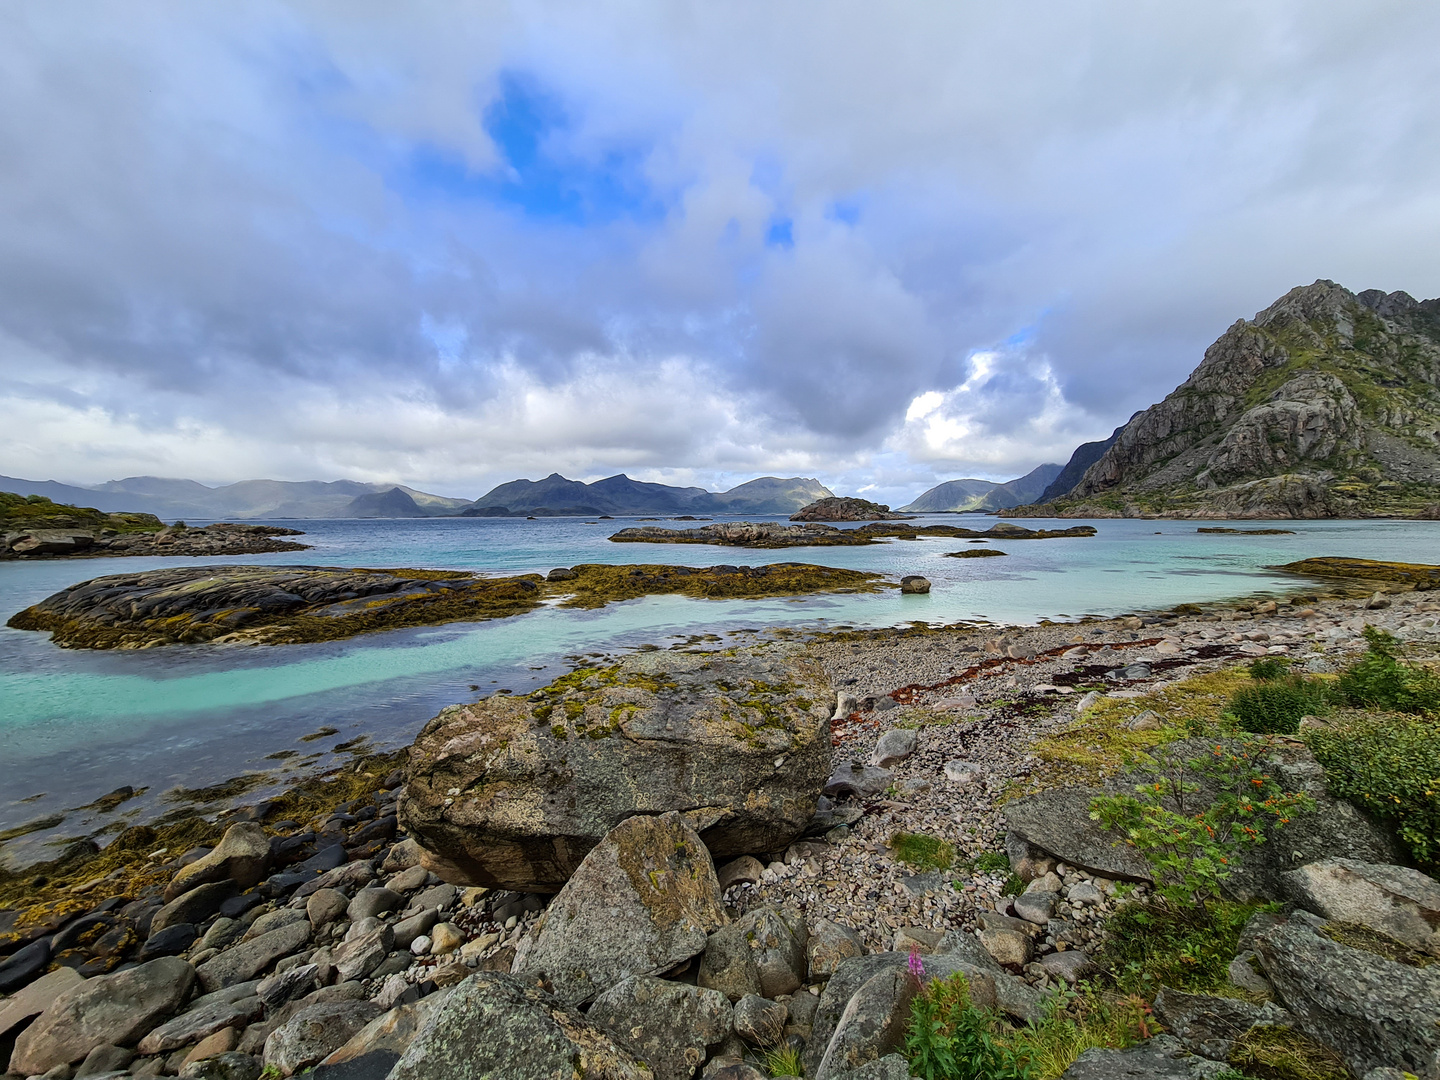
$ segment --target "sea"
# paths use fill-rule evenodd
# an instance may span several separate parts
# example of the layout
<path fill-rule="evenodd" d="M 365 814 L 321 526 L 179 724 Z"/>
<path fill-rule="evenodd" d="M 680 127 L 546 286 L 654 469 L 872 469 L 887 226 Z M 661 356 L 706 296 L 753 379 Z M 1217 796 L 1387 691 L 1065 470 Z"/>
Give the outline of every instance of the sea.
<path fill-rule="evenodd" d="M 1310 556 L 1345 556 L 1436 563 L 1440 523 L 1416 521 L 1214 522 L 1098 520 L 1094 537 L 990 543 L 1007 558 L 946 559 L 966 541 L 941 538 L 895 540 L 866 547 L 751 550 L 705 546 L 613 543 L 607 537 L 637 519 L 437 519 L 276 521 L 303 530 L 311 551 L 207 560 L 216 563 L 470 569 L 489 574 L 540 572 L 585 562 L 759 565 L 787 560 L 929 578 L 933 587 L 926 596 L 884 592 L 751 600 L 709 600 L 659 595 L 582 611 L 551 606 L 501 620 L 382 632 L 334 643 L 274 646 L 198 645 L 115 652 L 59 649 L 43 634 L 0 627 L 0 829 L 41 818 L 69 815 L 66 824 L 37 835 L 73 835 L 85 817 L 75 809 L 124 784 L 147 790 L 124 807 L 137 821 L 162 811 L 178 789 L 202 788 L 252 771 L 295 769 L 298 759 L 272 756 L 293 749 L 315 768 L 360 737 L 377 749 L 403 746 L 440 709 L 504 689 L 521 695 L 567 671 L 579 658 L 682 643 L 697 635 L 727 636 L 786 627 L 826 629 L 968 622 L 1011 624 L 1074 620 L 1246 597 L 1286 595 L 1309 583 L 1271 567 Z M 194 558 L 131 558 L 0 562 L 0 620 L 78 581 L 107 574 L 194 563 Z M 1202 534 L 1197 527 L 1227 524 L 1243 530 L 1281 525 L 1293 535 Z M 913 521 L 985 528 L 995 519 L 938 514 Z M 1078 522 L 1025 519 L 1028 528 L 1065 528 Z M 303 741 L 324 727 L 334 735 Z"/>

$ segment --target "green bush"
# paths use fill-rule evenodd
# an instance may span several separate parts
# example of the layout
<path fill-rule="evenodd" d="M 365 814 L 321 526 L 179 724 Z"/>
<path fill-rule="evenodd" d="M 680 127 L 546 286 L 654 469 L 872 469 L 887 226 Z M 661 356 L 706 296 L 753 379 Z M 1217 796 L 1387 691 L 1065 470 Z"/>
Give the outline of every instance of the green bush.
<path fill-rule="evenodd" d="M 1353 801 L 1371 813 L 1393 825 L 1417 864 L 1433 870 L 1440 865 L 1440 723 L 1429 717 L 1400 714 L 1351 715 L 1326 728 L 1312 729 L 1306 741 L 1325 770 L 1327 785 L 1333 795 Z"/>
<path fill-rule="evenodd" d="M 1250 676 L 1257 681 L 1267 681 L 1280 679 L 1288 674 L 1290 663 L 1288 659 L 1267 656 L 1258 658 L 1252 661 L 1248 668 Z"/>
<path fill-rule="evenodd" d="M 1242 731 L 1258 734 L 1281 734 L 1292 735 L 1298 732 L 1300 719 L 1308 715 L 1323 715 L 1329 708 L 1327 691 L 1323 684 L 1291 676 L 1283 678 L 1272 676 L 1252 687 L 1243 687 L 1234 694 L 1226 710 Z"/>
<path fill-rule="evenodd" d="M 1209 992 L 1225 986 L 1240 934 L 1249 918 L 1264 907 L 1221 901 L 1199 908 L 1185 908 L 1165 903 L 1123 904 L 1107 922 L 1106 936 L 1098 957 L 1100 964 L 1111 971 L 1122 991 L 1152 998 L 1162 985 L 1194 993 Z"/>
<path fill-rule="evenodd" d="M 1390 634 L 1368 625 L 1363 632 L 1367 645 L 1367 654 L 1342 674 L 1337 685 L 1337 692 L 1342 701 L 1356 707 L 1422 714 L 1440 713 L 1440 677 L 1433 672 L 1404 662 L 1400 657 L 1400 642 Z"/>
<path fill-rule="evenodd" d="M 927 1080 L 1028 1080 L 1029 1074 L 993 1036 L 997 1020 L 992 1014 L 971 1004 L 965 976 L 957 974 L 946 980 L 935 980 L 912 1000 L 910 1025 L 905 1038 L 905 1049 L 912 1075 Z"/>

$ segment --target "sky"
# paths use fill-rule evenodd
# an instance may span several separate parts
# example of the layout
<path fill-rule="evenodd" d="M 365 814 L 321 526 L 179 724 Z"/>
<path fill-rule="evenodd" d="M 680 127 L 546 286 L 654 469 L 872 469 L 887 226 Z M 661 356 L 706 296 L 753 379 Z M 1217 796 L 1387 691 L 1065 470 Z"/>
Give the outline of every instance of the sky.
<path fill-rule="evenodd" d="M 816 476 L 836 491 L 901 504 L 937 482 L 963 476 L 1008 480 L 1099 437 L 1175 388 L 1225 327 L 1311 280 L 1440 296 L 1440 5 L 1404 2 L 912 2 L 368 2 L 11 0 L 0 16 L 0 474 L 85 484 L 131 475 L 384 481 L 471 498 L 512 477 L 613 475 L 722 489 L 759 475 Z"/>

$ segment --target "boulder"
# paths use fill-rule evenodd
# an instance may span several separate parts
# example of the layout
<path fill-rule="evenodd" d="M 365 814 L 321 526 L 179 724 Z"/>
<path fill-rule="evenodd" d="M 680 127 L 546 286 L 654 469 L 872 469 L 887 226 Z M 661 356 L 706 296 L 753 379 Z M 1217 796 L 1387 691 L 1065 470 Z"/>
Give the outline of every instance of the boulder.
<path fill-rule="evenodd" d="M 1187 1053 L 1177 1039 L 1161 1034 L 1135 1047 L 1124 1050 L 1093 1048 L 1084 1051 L 1062 1075 L 1062 1080 L 1211 1080 L 1234 1072 L 1227 1064 L 1193 1056 Z"/>
<path fill-rule="evenodd" d="M 202 986 L 208 993 L 252 979 L 266 970 L 276 961 L 297 951 L 310 940 L 310 926 L 308 921 L 302 920 L 281 927 L 252 940 L 235 945 L 199 966 L 196 972 Z"/>
<path fill-rule="evenodd" d="M 1369 863 L 1351 859 L 1330 859 L 1311 863 L 1282 875 L 1286 897 L 1328 920 L 1363 924 L 1435 956 L 1440 956 L 1440 883 L 1416 870 L 1400 866 Z"/>
<path fill-rule="evenodd" d="M 167 1052 L 189 1044 L 231 1026 L 244 1026 L 261 1018 L 264 1012 L 264 1006 L 260 999 L 252 996 L 231 1002 L 214 1001 L 184 1013 L 151 1030 L 138 1042 L 137 1051 L 143 1055 L 153 1055 Z"/>
<path fill-rule="evenodd" d="M 175 1012 L 187 997 L 195 978 L 195 968 L 177 957 L 162 957 L 137 967 L 88 980 L 61 993 L 17 1039 L 9 1070 L 25 1075 L 42 1074 L 55 1066 L 80 1061 L 97 1046 L 130 1044 Z"/>
<path fill-rule="evenodd" d="M 701 959 L 697 976 L 697 985 L 720 992 L 733 1002 L 747 995 L 761 993 L 761 982 L 753 951 L 746 940 L 744 932 L 737 923 L 722 927 L 708 936 L 704 953 Z"/>
<path fill-rule="evenodd" d="M 180 1072 L 181 1080 L 258 1080 L 262 1072 L 262 1065 L 259 1059 L 249 1054 L 231 1051 L 185 1065 Z"/>
<path fill-rule="evenodd" d="M 828 979 L 843 962 L 863 955 L 865 950 L 859 934 L 851 928 L 821 917 L 809 925 L 808 952 L 808 978 L 818 981 Z"/>
<path fill-rule="evenodd" d="M 820 665 L 794 651 L 774 648 L 757 657 L 657 652 L 628 657 L 615 667 L 582 669 L 525 698 L 505 694 L 445 710 L 423 729 L 411 749 L 400 823 L 426 850 L 424 865 L 450 882 L 553 893 L 567 881 L 587 852 L 612 828 L 635 813 L 693 812 L 703 841 L 716 858 L 783 849 L 808 826 L 830 766 L 829 684 Z"/>
<path fill-rule="evenodd" d="M 718 883 L 707 847 L 679 813 L 671 811 L 657 817 L 635 816 L 622 821 L 591 850 L 517 950 L 513 971 L 543 970 L 561 1003 L 576 1004 L 590 999 L 629 976 L 664 973 L 704 951 L 708 932 L 727 922 Z"/>
<path fill-rule="evenodd" d="M 804 981 L 807 969 L 806 942 L 797 939 L 791 927 L 780 913 L 771 908 L 760 907 L 746 914 L 739 922 L 739 929 L 752 954 L 761 985 L 761 994 L 768 999 L 794 992 Z M 803 921 L 799 927 L 804 934 Z"/>
<path fill-rule="evenodd" d="M 1266 975 L 1280 1000 L 1296 1018 L 1296 1025 L 1310 1037 L 1340 1053 L 1358 1076 L 1378 1067 L 1399 1065 L 1423 1077 L 1429 1070 L 1440 1071 L 1440 966 L 1414 968 L 1361 949 L 1345 946 L 1327 936 L 1325 921 L 1307 912 L 1298 911 L 1286 919 L 1278 919 L 1255 935 L 1253 946 Z"/>
<path fill-rule="evenodd" d="M 1029 890 L 1014 898 L 1012 905 L 1017 916 L 1039 926 L 1044 926 L 1055 914 L 1060 899 L 1057 893 L 1038 890 L 1033 892 Z"/>
<path fill-rule="evenodd" d="M 0 963 L 0 993 L 12 993 L 37 979 L 50 963 L 52 950 L 49 938 L 42 938 L 23 947 Z"/>
<path fill-rule="evenodd" d="M 722 892 L 739 883 L 758 883 L 765 866 L 752 855 L 743 855 L 719 868 L 716 873 Z"/>
<path fill-rule="evenodd" d="M 865 800 L 883 794 L 894 781 L 894 773 L 890 770 L 872 766 L 866 766 L 856 762 L 840 762 L 825 782 L 823 792 L 830 798 Z"/>
<path fill-rule="evenodd" d="M 313 927 L 317 929 L 338 919 L 346 913 L 350 901 L 346 894 L 337 889 L 323 888 L 317 890 L 306 899 L 305 912 Z"/>
<path fill-rule="evenodd" d="M 728 999 L 717 991 L 646 976 L 631 976 L 600 995 L 589 1010 L 588 1020 L 610 1034 L 620 1046 L 651 1067 L 657 1080 L 689 1080 L 705 1060 L 708 1049 L 720 1045 L 731 1032 L 732 1012 Z"/>
<path fill-rule="evenodd" d="M 165 899 L 170 902 L 199 885 L 228 879 L 244 890 L 263 880 L 270 861 L 270 841 L 260 824 L 253 822 L 239 822 L 229 827 L 218 845 L 208 854 L 179 870 L 165 890 Z"/>
<path fill-rule="evenodd" d="M 54 971 L 39 977 L 4 1001 L 0 1003 L 0 1038 L 45 1011 L 61 994 L 84 982 L 85 978 L 72 968 L 60 967 Z"/>
<path fill-rule="evenodd" d="M 381 1013 L 380 1007 L 369 1001 L 340 1000 L 315 1004 L 300 1010 L 286 1022 L 272 1031 L 266 1039 L 263 1058 L 266 1067 L 274 1067 L 284 1076 L 289 1076 L 319 1062 L 348 1041 Z"/>
<path fill-rule="evenodd" d="M 390 1080 L 574 1080 L 577 1074 L 589 1080 L 653 1080 L 654 1073 L 583 1016 L 532 985 L 505 973 L 483 972 L 462 981 L 432 1015 L 389 1074 Z"/>
<path fill-rule="evenodd" d="M 333 952 L 333 959 L 336 982 L 342 982 L 365 978 L 375 971 L 386 958 L 394 946 L 394 930 L 374 917 L 366 922 L 352 926 L 351 936 Z"/>
<path fill-rule="evenodd" d="M 831 1080 L 910 1080 L 911 1075 L 908 1061 L 901 1054 L 888 1054 L 864 1064 L 854 1070 L 834 1075 Z"/>
<path fill-rule="evenodd" d="M 274 1009 L 311 992 L 315 987 L 319 971 L 318 964 L 309 963 L 299 965 L 260 980 L 255 991 L 257 997 L 270 1009 Z"/>
<path fill-rule="evenodd" d="M 108 1074 L 124 1074 L 136 1055 L 135 1051 L 111 1045 L 98 1046 L 90 1052 L 74 1073 L 77 1078 L 99 1077 Z"/>
<path fill-rule="evenodd" d="M 900 590 L 902 594 L 928 594 L 931 589 L 931 582 L 925 577 L 918 575 L 907 575 L 901 578 Z"/>
<path fill-rule="evenodd" d="M 776 1045 L 781 1039 L 788 1016 L 786 1005 L 752 994 L 744 997 L 734 1005 L 734 1028 L 737 1034 L 747 1042 L 757 1047 L 768 1047 Z"/>
<path fill-rule="evenodd" d="M 148 932 L 153 935 L 170 926 L 183 923 L 200 924 L 220 910 L 221 905 L 236 894 L 237 888 L 235 882 L 228 880 L 203 883 L 176 896 L 153 913 Z"/>
<path fill-rule="evenodd" d="M 1098 968 L 1084 950 L 1071 949 L 1064 952 L 1054 952 L 1042 956 L 1039 962 L 1044 971 L 1052 977 L 1073 985 L 1097 972 Z"/>
<path fill-rule="evenodd" d="M 918 733 L 915 729 L 895 728 L 884 733 L 878 741 L 869 761 L 869 765 L 887 768 L 904 761 L 913 755 L 917 745 Z"/>
<path fill-rule="evenodd" d="M 322 1064 L 332 1066 L 356 1060 L 382 1052 L 392 1053 L 395 1059 L 408 1048 L 432 1012 L 445 1000 L 447 993 L 437 992 L 412 1003 L 396 1006 L 373 1020 L 323 1060 Z"/>
<path fill-rule="evenodd" d="M 901 1046 L 910 1017 L 910 1003 L 920 987 L 919 980 L 905 968 L 892 966 L 871 976 L 851 996 L 839 1018 L 815 1073 L 816 1080 L 829 1080 L 889 1054 Z"/>
<path fill-rule="evenodd" d="M 1256 1004 L 1241 999 L 1186 993 L 1164 986 L 1153 1002 L 1155 1015 L 1189 1052 L 1220 1061 L 1228 1060 L 1235 1042 L 1256 1026 L 1291 1026 L 1291 1018 L 1287 1012 L 1272 1002 Z"/>
<path fill-rule="evenodd" d="M 368 887 L 358 891 L 348 905 L 346 914 L 352 922 L 358 922 L 362 919 L 397 910 L 405 906 L 405 898 L 399 893 L 383 887 Z"/>

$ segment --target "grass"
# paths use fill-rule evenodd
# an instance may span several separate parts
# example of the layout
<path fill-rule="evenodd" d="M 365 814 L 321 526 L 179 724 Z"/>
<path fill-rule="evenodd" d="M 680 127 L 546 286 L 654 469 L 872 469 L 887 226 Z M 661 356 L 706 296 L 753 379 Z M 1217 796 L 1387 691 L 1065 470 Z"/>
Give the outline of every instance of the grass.
<path fill-rule="evenodd" d="M 1243 1071 L 1241 1075 L 1259 1080 L 1349 1080 L 1352 1075 L 1339 1055 L 1293 1028 L 1256 1026 L 1235 1041 L 1228 1063 Z"/>
<path fill-rule="evenodd" d="M 1252 686 L 1240 687 L 1232 697 L 1227 710 L 1241 731 L 1257 734 L 1276 734 L 1293 735 L 1298 732 L 1301 719 L 1307 716 L 1322 716 L 1330 710 L 1329 690 L 1324 683 L 1295 676 L 1266 678 Z"/>
<path fill-rule="evenodd" d="M 953 845 L 936 836 L 920 833 L 895 832 L 891 837 L 890 844 L 896 858 L 907 865 L 922 871 L 947 869 L 954 864 L 955 852 Z"/>
<path fill-rule="evenodd" d="M 801 1077 L 803 1073 L 803 1059 L 800 1050 L 790 1046 L 783 1046 L 770 1050 L 766 1055 L 766 1069 L 771 1077 Z"/>
<path fill-rule="evenodd" d="M 142 533 L 157 532 L 164 527 L 160 519 L 151 514 L 131 513 L 105 513 L 93 508 L 55 503 L 49 499 L 39 495 L 23 496 L 7 492 L 0 492 L 0 532 L 53 528 L 113 529 L 116 533 Z"/>
<path fill-rule="evenodd" d="M 1144 904 L 1134 903 L 1121 906 L 1106 924 L 1106 938 L 1096 960 L 1112 973 L 1121 991 L 1152 997 L 1162 985 L 1193 993 L 1221 993 L 1229 988 L 1228 970 L 1245 924 L 1258 911 L 1273 910 L 1273 906 L 1214 901 L 1206 906 L 1182 909 L 1158 901 Z"/>

